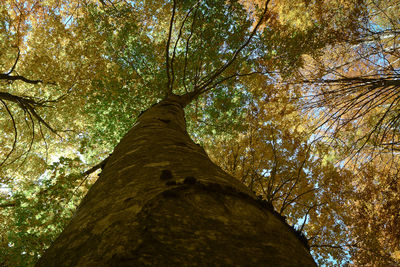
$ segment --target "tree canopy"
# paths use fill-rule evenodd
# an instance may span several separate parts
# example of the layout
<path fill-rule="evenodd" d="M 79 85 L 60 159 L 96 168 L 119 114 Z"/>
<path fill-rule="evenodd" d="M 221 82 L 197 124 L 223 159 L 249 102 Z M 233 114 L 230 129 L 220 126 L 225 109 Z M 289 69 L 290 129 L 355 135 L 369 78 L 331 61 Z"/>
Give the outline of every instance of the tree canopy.
<path fill-rule="evenodd" d="M 186 119 L 191 137 L 203 146 L 215 162 L 246 185 L 270 205 L 307 238 L 315 260 L 327 266 L 385 266 L 400 264 L 400 231 L 398 227 L 400 202 L 399 159 L 399 30 L 400 6 L 396 1 L 364 0 L 299 1 L 217 0 L 164 1 L 92 0 L 0 0 L 0 186 L 0 266 L 32 266 L 62 230 L 82 198 L 97 178 L 98 171 L 121 137 L 130 129 L 141 112 L 169 94 L 187 96 Z"/>

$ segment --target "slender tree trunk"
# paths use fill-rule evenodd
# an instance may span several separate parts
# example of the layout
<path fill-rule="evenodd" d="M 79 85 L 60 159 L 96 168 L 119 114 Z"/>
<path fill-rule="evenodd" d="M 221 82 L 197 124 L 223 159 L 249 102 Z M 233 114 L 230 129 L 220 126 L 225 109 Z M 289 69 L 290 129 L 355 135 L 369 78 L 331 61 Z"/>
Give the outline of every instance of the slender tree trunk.
<path fill-rule="evenodd" d="M 37 266 L 213 266 L 316 266 L 305 245 L 301 242 L 292 229 L 269 209 L 260 204 L 249 190 L 237 180 L 212 163 L 203 149 L 192 141 L 186 131 L 183 108 L 179 97 L 165 99 L 149 109 L 140 116 L 137 122 L 114 150 L 98 180 L 89 191 L 69 224 L 60 236 L 40 259 Z"/>

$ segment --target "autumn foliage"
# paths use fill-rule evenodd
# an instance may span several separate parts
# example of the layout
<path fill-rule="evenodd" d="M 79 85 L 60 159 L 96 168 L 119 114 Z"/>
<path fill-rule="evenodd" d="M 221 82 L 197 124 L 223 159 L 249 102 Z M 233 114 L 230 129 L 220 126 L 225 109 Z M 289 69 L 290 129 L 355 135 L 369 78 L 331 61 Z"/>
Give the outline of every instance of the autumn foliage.
<path fill-rule="evenodd" d="M 186 107 L 186 119 L 191 137 L 205 148 L 212 160 L 247 186 L 285 218 L 287 222 L 306 236 L 315 260 L 327 266 L 395 266 L 400 264 L 400 196 L 399 163 L 400 96 L 399 4 L 395 1 L 349 0 L 317 1 L 302 0 L 242 1 L 193 1 L 47 0 L 0 0 L 0 266 L 32 266 L 65 226 L 79 202 L 96 179 L 102 162 L 142 111 L 169 94 L 191 93 L 192 103 Z"/>

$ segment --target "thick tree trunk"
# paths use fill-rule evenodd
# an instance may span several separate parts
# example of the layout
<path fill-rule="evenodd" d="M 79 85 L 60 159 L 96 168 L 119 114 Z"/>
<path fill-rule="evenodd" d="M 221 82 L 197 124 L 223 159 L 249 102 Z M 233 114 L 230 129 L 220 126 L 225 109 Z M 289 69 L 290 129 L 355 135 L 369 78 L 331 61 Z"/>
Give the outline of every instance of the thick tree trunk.
<path fill-rule="evenodd" d="M 245 186 L 212 163 L 202 148 L 194 143 L 187 134 L 182 105 L 177 98 L 165 100 L 150 108 L 140 116 L 137 122 L 114 150 L 98 180 L 89 191 L 68 226 L 38 262 L 37 266 L 197 266 L 316 266 L 310 253 L 291 228 L 269 209 L 262 205 Z"/>

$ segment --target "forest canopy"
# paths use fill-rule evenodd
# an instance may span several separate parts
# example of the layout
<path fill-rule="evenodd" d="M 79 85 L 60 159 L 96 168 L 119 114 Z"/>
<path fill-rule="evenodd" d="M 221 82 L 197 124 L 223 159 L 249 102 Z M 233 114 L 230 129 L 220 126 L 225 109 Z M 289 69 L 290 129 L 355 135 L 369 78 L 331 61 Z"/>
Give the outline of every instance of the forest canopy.
<path fill-rule="evenodd" d="M 212 160 L 247 186 L 285 218 L 288 223 L 305 235 L 315 260 L 322 266 L 394 266 L 400 263 L 400 181 L 398 177 L 400 142 L 400 4 L 393 0 L 327 0 L 323 1 L 297 0 L 189 0 L 139 1 L 117 0 L 0 0 L 0 266 L 32 266 L 62 231 L 82 198 L 96 180 L 104 162 L 122 137 L 134 124 L 139 114 L 168 95 L 189 95 L 193 101 L 185 108 L 187 128 L 193 140 L 203 146 Z"/>

